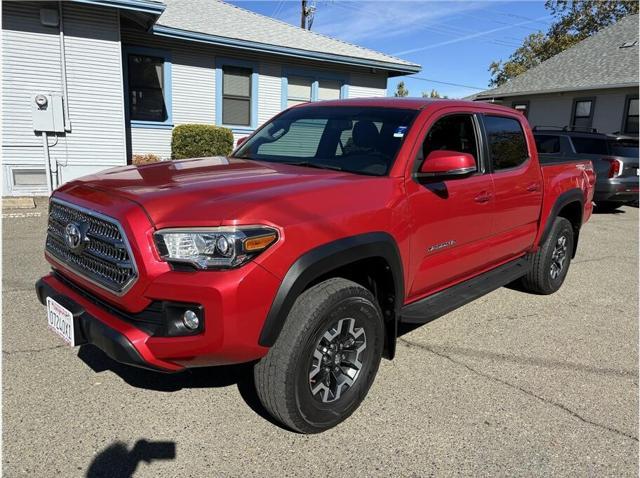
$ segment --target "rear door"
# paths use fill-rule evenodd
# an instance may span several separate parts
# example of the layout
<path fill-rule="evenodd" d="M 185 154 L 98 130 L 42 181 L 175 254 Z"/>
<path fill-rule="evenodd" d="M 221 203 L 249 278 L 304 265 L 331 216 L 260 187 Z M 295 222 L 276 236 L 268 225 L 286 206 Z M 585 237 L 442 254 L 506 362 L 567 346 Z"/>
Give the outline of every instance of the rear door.
<path fill-rule="evenodd" d="M 469 153 L 476 159 L 477 172 L 469 176 L 451 179 L 435 179 L 429 182 L 419 182 L 413 177 L 407 177 L 406 184 L 411 226 L 410 238 L 411 248 L 410 255 L 413 281 L 408 291 L 410 300 L 425 295 L 470 275 L 486 266 L 491 260 L 487 247 L 491 234 L 494 205 L 493 182 L 483 163 L 480 129 L 476 115 L 472 113 L 460 113 L 456 111 L 449 114 L 440 111 L 427 121 L 420 136 L 421 140 L 414 158 L 413 171 L 417 171 L 430 152 L 436 150 L 446 150 Z"/>
<path fill-rule="evenodd" d="M 525 128 L 519 117 L 501 113 L 488 113 L 482 115 L 482 123 L 486 140 L 486 152 L 495 190 L 495 208 L 492 233 L 496 237 L 491 249 L 494 255 L 500 261 L 519 255 L 533 245 L 537 232 L 542 200 L 542 176 L 536 153 L 533 135 L 525 135 Z"/>

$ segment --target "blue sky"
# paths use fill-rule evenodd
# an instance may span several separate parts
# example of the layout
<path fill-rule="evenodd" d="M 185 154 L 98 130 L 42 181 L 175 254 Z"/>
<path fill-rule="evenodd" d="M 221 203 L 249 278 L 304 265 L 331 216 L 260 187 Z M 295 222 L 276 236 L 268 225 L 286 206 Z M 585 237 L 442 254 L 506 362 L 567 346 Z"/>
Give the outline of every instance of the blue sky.
<path fill-rule="evenodd" d="M 416 75 L 424 80 L 409 77 L 389 79 L 389 92 L 395 91 L 397 81 L 404 80 L 412 96 L 420 96 L 422 91 L 430 92 L 433 87 L 442 94 L 452 97 L 464 97 L 480 90 L 438 83 L 434 81 L 486 88 L 490 78 L 487 66 L 495 59 L 507 59 L 528 34 L 539 30 L 546 31 L 552 20 L 542 1 L 382 1 L 317 0 L 316 13 L 312 30 L 408 60 L 422 65 L 422 72 Z M 231 0 L 230 3 L 298 26 L 300 21 L 300 0 L 269 0 L 259 1 Z"/>

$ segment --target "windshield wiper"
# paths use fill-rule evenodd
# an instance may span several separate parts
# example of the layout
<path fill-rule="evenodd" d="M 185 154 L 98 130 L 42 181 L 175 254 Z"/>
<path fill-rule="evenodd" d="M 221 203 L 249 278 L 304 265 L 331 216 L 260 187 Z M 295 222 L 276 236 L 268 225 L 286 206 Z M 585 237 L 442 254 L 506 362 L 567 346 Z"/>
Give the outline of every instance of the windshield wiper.
<path fill-rule="evenodd" d="M 320 169 L 326 169 L 339 171 L 343 171 L 342 167 L 335 165 L 331 165 L 315 163 L 306 161 L 293 162 L 285 161 L 282 163 L 290 165 L 308 167 Z"/>

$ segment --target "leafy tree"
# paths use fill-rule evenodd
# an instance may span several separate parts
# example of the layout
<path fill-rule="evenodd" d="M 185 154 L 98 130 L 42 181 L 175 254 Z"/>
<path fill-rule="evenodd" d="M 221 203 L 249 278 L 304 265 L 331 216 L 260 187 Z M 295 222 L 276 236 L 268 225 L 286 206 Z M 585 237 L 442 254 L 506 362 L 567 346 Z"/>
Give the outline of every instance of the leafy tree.
<path fill-rule="evenodd" d="M 440 94 L 437 90 L 433 89 L 429 93 L 424 91 L 422 93 L 422 97 L 425 98 L 440 98 L 447 99 L 448 97 L 446 95 L 442 96 Z"/>
<path fill-rule="evenodd" d="M 639 9 L 639 4 L 637 0 L 546 0 L 545 7 L 555 18 L 547 33 L 539 32 L 533 33 L 525 38 L 522 45 L 504 62 L 500 60 L 492 62 L 489 67 L 492 77 L 488 86 L 498 86 L 513 78 L 592 35 L 604 27 L 611 25 L 627 15 L 638 13 Z"/>
<path fill-rule="evenodd" d="M 409 91 L 406 87 L 404 81 L 400 81 L 397 85 L 396 91 L 394 94 L 395 97 L 406 97 L 409 95 Z"/>

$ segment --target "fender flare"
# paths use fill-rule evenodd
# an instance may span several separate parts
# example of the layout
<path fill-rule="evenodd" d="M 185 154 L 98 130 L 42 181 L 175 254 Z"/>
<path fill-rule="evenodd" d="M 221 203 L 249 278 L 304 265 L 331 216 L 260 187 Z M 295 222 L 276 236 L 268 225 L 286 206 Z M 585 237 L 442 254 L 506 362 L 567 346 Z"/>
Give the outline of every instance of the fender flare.
<path fill-rule="evenodd" d="M 574 243 L 574 247 L 577 247 L 577 241 L 578 239 L 577 234 L 582 224 L 582 216 L 584 212 L 584 195 L 581 189 L 574 188 L 564 192 L 558 196 L 547 218 L 544 230 L 538 242 L 539 245 L 543 244 L 546 240 L 549 234 L 555 218 L 558 217 L 560 211 L 566 206 L 571 203 L 576 202 L 580 203 L 580 224 L 579 224 Z"/>
<path fill-rule="evenodd" d="M 400 309 L 404 296 L 404 280 L 402 263 L 399 251 L 395 240 L 390 234 L 383 232 L 372 232 L 340 239 L 317 247 L 309 251 L 297 259 L 289 269 L 281 283 L 266 318 L 258 340 L 259 345 L 270 348 L 276 341 L 285 323 L 287 317 L 296 299 L 307 287 L 315 279 L 333 270 L 359 260 L 378 257 L 384 259 L 390 267 L 395 288 L 395 296 L 394 339 Z"/>

